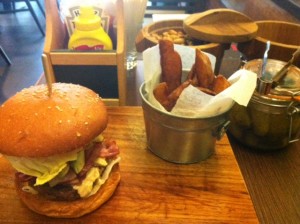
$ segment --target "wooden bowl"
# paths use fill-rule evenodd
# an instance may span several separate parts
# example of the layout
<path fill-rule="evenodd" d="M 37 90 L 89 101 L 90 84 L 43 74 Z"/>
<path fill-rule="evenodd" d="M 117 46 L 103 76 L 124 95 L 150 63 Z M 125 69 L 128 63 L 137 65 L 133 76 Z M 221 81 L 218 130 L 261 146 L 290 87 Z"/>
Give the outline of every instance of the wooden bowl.
<path fill-rule="evenodd" d="M 268 55 L 270 59 L 275 59 L 283 61 L 287 61 L 291 58 L 293 53 L 300 47 L 300 25 L 298 24 L 280 21 L 269 21 L 257 21 L 258 29 L 257 36 L 253 40 L 241 43 L 238 44 L 238 48 L 241 53 L 243 53 L 247 60 L 262 58 L 265 50 L 267 41 L 270 40 L 271 42 L 271 46 Z M 299 67 L 300 65 L 300 58 L 293 64 Z"/>
<path fill-rule="evenodd" d="M 158 44 L 158 42 L 151 34 L 155 33 L 160 34 L 161 34 L 168 31 L 172 29 L 176 31 L 180 31 L 184 32 L 183 29 L 183 20 L 166 20 L 164 21 L 160 21 L 152 23 L 144 27 L 139 33 L 136 38 L 136 48 L 138 52 L 142 52 L 146 49 L 150 47 L 152 47 Z M 218 52 L 218 48 L 220 48 L 220 44 L 218 43 L 214 43 L 204 42 L 203 40 L 203 44 L 197 45 L 191 45 L 191 47 L 195 47 L 199 48 L 204 51 L 210 53 L 214 55 L 215 52 Z M 198 42 L 200 42 L 199 39 Z"/>
<path fill-rule="evenodd" d="M 158 40 L 152 36 L 150 35 L 154 33 L 161 34 L 168 31 L 172 29 L 176 31 L 179 31 L 184 32 L 183 29 L 183 20 L 167 20 L 163 21 L 160 21 L 152 23 L 146 26 L 142 29 L 141 29 L 136 38 L 135 42 L 137 51 L 142 52 L 148 48 L 152 47 L 158 44 Z M 217 61 L 215 71 L 217 74 L 223 57 L 225 48 L 228 48 L 228 46 L 224 47 L 225 46 L 219 43 L 212 43 L 206 42 L 199 40 L 191 40 L 194 41 L 195 45 L 191 45 L 191 47 L 199 48 L 200 49 L 205 52 L 209 53 L 215 56 Z"/>

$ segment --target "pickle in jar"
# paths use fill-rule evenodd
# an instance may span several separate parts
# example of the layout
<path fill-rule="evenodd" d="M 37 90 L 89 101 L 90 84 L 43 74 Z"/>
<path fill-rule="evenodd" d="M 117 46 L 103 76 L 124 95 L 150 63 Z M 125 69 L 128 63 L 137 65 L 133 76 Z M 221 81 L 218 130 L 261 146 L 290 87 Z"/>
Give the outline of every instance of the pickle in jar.
<path fill-rule="evenodd" d="M 229 114 L 229 118 L 231 122 L 235 125 L 241 126 L 242 128 L 247 129 L 251 127 L 251 120 L 246 107 L 236 104 L 235 103 L 231 110 Z"/>
<path fill-rule="evenodd" d="M 254 134 L 258 136 L 266 136 L 268 133 L 270 129 L 270 115 L 267 113 L 263 111 L 257 110 L 256 108 L 250 107 L 249 112 L 250 110 L 251 117 L 252 129 Z"/>

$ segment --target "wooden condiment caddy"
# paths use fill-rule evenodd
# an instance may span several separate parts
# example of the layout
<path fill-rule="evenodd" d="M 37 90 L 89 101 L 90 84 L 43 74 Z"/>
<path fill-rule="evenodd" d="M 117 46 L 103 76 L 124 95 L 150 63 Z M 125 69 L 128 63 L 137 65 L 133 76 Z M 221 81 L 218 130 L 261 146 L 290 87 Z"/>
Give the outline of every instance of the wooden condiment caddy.
<path fill-rule="evenodd" d="M 45 0 L 46 18 L 46 34 L 43 55 L 43 61 L 44 71 L 51 78 L 53 82 L 70 82 L 84 85 L 98 92 L 103 98 L 107 105 L 126 105 L 126 79 L 125 60 L 124 23 L 123 0 L 117 0 L 116 5 L 116 18 L 117 20 L 116 45 L 113 51 L 75 51 L 67 50 L 67 43 L 69 38 L 67 30 L 60 17 L 58 5 L 56 0 Z"/>

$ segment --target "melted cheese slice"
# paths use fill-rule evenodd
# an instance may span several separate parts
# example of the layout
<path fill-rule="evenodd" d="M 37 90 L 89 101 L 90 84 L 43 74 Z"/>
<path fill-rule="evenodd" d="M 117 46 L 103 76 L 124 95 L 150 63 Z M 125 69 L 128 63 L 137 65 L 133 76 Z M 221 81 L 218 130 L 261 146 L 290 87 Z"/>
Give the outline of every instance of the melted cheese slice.
<path fill-rule="evenodd" d="M 90 196 L 96 193 L 103 184 L 105 183 L 109 176 L 114 165 L 118 163 L 119 162 L 121 158 L 117 156 L 117 158 L 109 162 L 102 174 L 101 176 L 101 174 L 103 167 L 94 167 L 89 170 L 86 176 L 86 177 L 81 184 L 82 185 L 77 185 L 73 186 L 73 189 L 77 190 L 77 191 L 81 198 L 85 198 Z"/>

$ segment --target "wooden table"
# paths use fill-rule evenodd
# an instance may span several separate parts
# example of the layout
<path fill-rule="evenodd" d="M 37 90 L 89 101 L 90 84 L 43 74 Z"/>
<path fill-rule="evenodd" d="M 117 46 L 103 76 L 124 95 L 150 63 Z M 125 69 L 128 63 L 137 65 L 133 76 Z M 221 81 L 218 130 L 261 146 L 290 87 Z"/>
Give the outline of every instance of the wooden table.
<path fill-rule="evenodd" d="M 186 165 L 179 165 L 164 161 L 153 154 L 147 149 L 142 107 L 109 107 L 109 124 L 103 136 L 116 139 L 121 151 L 121 181 L 113 197 L 104 205 L 93 213 L 77 219 L 55 219 L 46 217 L 33 213 L 24 206 L 17 197 L 13 184 L 13 170 L 4 157 L 0 158 L 0 223 L 89 223 L 173 223 L 258 223 L 254 208 L 232 150 L 226 135 L 216 145 L 215 153 L 205 161 L 196 164 Z"/>
<path fill-rule="evenodd" d="M 230 142 L 249 191 L 260 223 L 275 223 L 300 224 L 300 146 L 300 142 L 294 143 L 283 149 L 277 151 L 266 153 L 259 152 L 242 145 L 229 135 Z"/>

